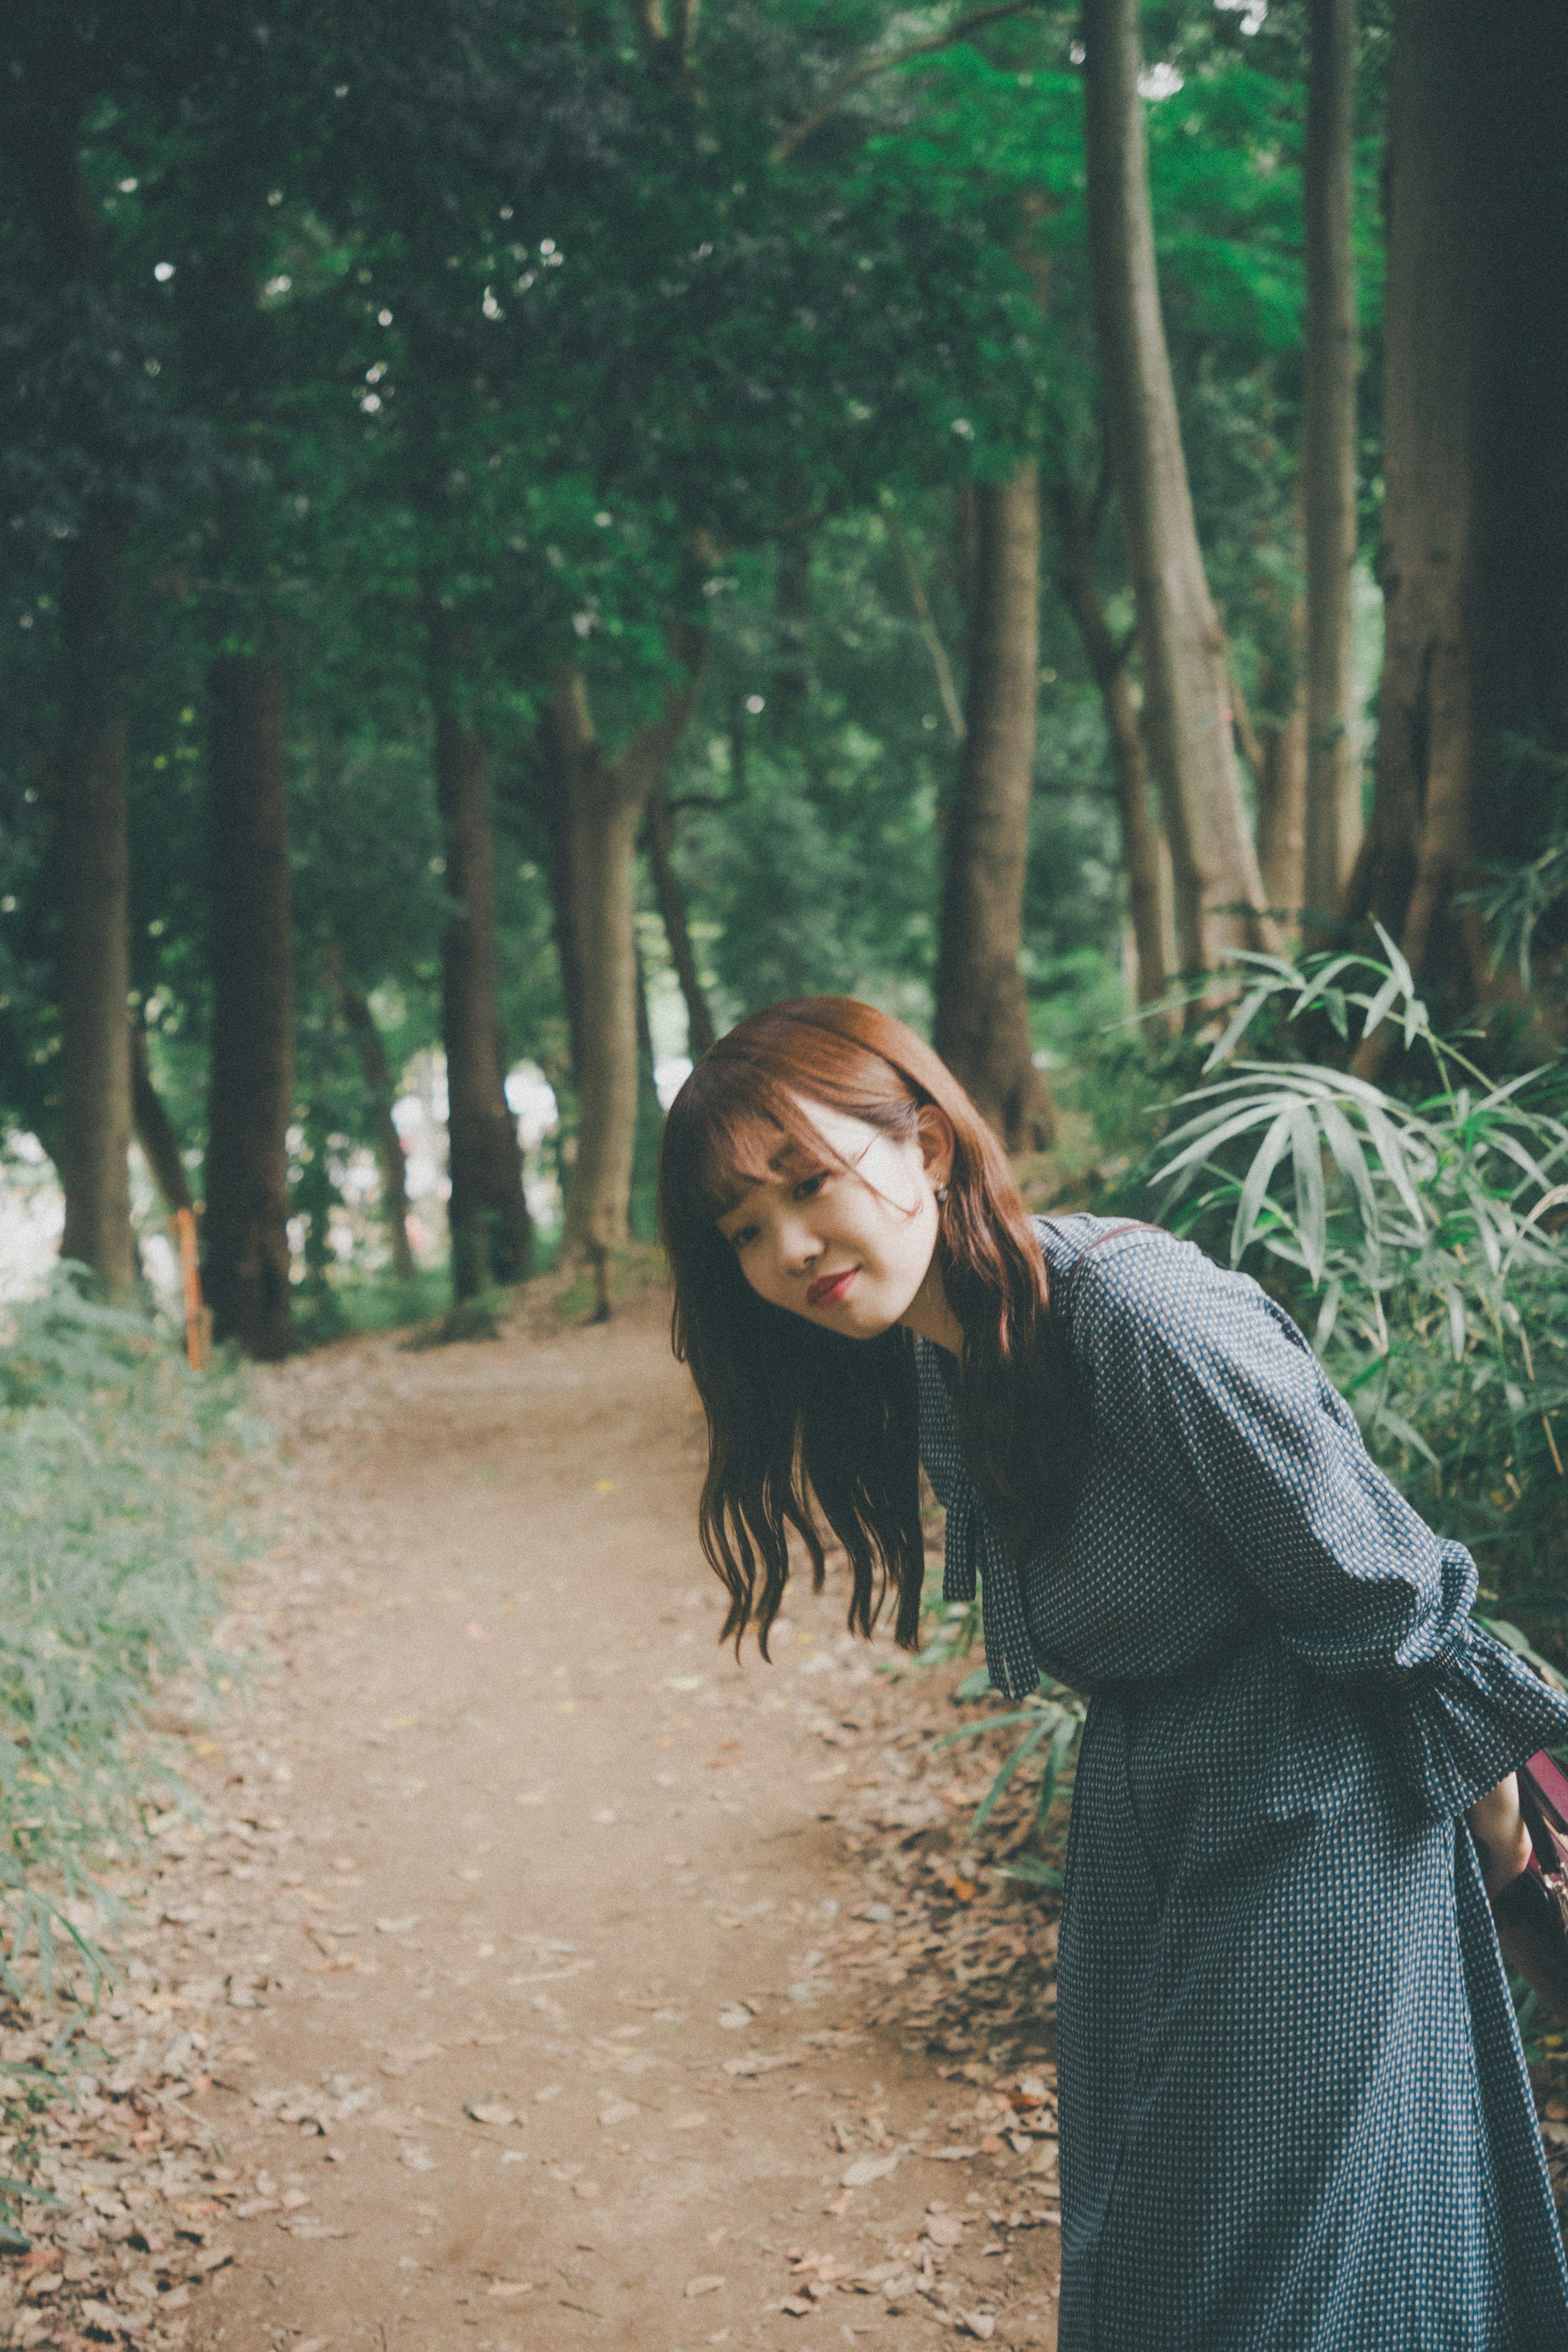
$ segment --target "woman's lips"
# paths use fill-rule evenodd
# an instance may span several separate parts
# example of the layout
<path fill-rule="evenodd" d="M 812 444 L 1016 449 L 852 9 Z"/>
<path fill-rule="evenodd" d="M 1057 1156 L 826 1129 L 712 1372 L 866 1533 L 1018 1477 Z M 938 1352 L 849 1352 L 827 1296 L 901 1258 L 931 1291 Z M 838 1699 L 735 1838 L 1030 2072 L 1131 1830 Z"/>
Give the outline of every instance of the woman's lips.
<path fill-rule="evenodd" d="M 858 1268 L 849 1268 L 834 1274 L 820 1277 L 810 1286 L 807 1295 L 807 1305 L 817 1306 L 825 1303 L 837 1303 L 842 1298 Z"/>

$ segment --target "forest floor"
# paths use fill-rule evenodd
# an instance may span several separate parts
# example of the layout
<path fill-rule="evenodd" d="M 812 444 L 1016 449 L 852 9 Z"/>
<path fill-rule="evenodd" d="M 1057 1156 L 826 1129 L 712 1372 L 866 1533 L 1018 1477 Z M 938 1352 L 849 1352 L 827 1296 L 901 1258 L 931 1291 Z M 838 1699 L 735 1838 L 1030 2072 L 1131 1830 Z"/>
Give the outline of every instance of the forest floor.
<path fill-rule="evenodd" d="M 967 1815 L 1003 1751 L 984 1738 L 939 1750 L 959 1670 L 892 1675 L 892 1648 L 847 1639 L 843 1581 L 792 1588 L 771 1666 L 716 1648 L 720 1595 L 695 1542 L 703 1424 L 685 1374 L 670 1359 L 664 1294 L 644 1289 L 606 1327 L 574 1327 L 536 1297 L 492 1340 L 413 1350 L 396 1334 L 343 1343 L 266 1374 L 261 1393 L 287 1459 L 264 1556 L 237 1574 L 225 1644 L 248 1657 L 246 1695 L 215 1727 L 184 1727 L 199 1822 L 172 1809 L 161 1828 L 165 1864 L 128 1937 L 129 1969 L 82 2039 L 97 2065 L 41 2118 L 42 2173 L 60 2202 L 25 2209 L 35 2246 L 0 2278 L 0 2341 L 52 2347 L 122 2341 L 199 2352 L 530 2352 L 588 2345 L 689 2352 L 699 2347 L 912 2343 L 936 2328 L 1002 2347 L 1054 2345 L 1058 2259 L 1051 1908 L 967 1853 Z M 39 2046 L 38 2020 L 5 2036 L 5 2057 Z"/>

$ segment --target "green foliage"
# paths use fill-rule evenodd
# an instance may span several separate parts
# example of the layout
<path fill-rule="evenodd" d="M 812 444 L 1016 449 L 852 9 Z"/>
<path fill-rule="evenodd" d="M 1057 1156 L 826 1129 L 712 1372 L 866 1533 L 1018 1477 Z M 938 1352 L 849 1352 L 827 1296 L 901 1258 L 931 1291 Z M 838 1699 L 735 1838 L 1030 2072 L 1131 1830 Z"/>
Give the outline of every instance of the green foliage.
<path fill-rule="evenodd" d="M 1266 1006 L 1324 1023 L 1362 1045 L 1388 1023 L 1437 1075 L 1437 1091 L 1396 1093 L 1349 1070 L 1301 1060 L 1252 1061 L 1183 1098 L 1190 1117 L 1165 1136 L 1155 1182 L 1176 1224 L 1238 1265 L 1249 1263 L 1309 1330 L 1331 1376 L 1355 1410 L 1370 1449 L 1431 1525 L 1477 1553 L 1486 1604 L 1529 1617 L 1547 1650 L 1561 1660 L 1568 1621 L 1568 1491 L 1560 1432 L 1568 1397 L 1568 1264 L 1555 1229 L 1568 1198 L 1568 1138 L 1561 1065 L 1491 1083 L 1455 1041 L 1435 1034 L 1407 966 L 1385 937 L 1386 961 L 1369 957 L 1242 958 L 1251 984 L 1210 1053 L 1206 1070 L 1226 1062 Z"/>
<path fill-rule="evenodd" d="M 93 1888 L 107 1840 L 133 1850 L 144 1841 L 149 1780 L 173 1778 L 150 1757 L 137 1725 L 157 1681 L 180 1674 L 214 1685 L 222 1675 L 206 1641 L 221 1602 L 214 1571 L 233 1543 L 225 1463 L 258 1436 L 233 1373 L 190 1374 L 167 1331 L 141 1314 L 94 1303 L 66 1267 L 40 1300 L 6 1310 L 10 1329 L 0 1357 L 0 1486 L 5 1526 L 0 1550 L 0 1893 L 8 1945 L 0 1955 L 0 1982 L 12 1989 L 24 1951 L 34 1942 L 48 1990 L 59 1936 L 67 1935 L 96 1982 L 104 1958 L 62 1906 Z"/>

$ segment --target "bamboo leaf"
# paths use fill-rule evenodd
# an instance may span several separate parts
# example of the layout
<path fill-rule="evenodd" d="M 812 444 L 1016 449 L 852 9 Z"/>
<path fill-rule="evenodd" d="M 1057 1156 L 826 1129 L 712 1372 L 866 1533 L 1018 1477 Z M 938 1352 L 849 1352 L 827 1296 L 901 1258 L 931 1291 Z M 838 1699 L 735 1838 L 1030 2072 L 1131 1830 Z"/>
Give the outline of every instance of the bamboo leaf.
<path fill-rule="evenodd" d="M 1252 1238 L 1272 1174 L 1290 1140 L 1294 1112 L 1286 1109 L 1277 1116 L 1252 1160 L 1241 1190 L 1231 1234 L 1230 1255 L 1232 1265 L 1239 1265 Z"/>
<path fill-rule="evenodd" d="M 1298 1228 L 1308 1267 L 1315 1285 L 1322 1280 L 1326 1251 L 1326 1206 L 1321 1140 L 1316 1122 L 1311 1112 L 1302 1107 L 1292 1114 L 1290 1124 Z"/>
<path fill-rule="evenodd" d="M 1040 1744 L 1051 1727 L 1049 1721 L 1042 1719 L 1019 1742 L 998 1773 L 971 1822 L 969 1835 L 974 1838 L 983 1829 L 1020 1766 Z"/>

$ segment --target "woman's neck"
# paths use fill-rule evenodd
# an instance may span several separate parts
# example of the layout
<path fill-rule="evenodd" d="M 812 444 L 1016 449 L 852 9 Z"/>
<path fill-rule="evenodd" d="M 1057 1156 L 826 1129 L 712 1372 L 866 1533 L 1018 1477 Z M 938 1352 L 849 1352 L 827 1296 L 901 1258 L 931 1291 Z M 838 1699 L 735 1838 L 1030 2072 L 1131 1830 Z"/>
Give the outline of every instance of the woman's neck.
<path fill-rule="evenodd" d="M 899 1320 L 901 1324 L 946 1350 L 956 1359 L 961 1359 L 964 1341 L 963 1329 L 946 1297 L 935 1255 L 920 1289 Z"/>

